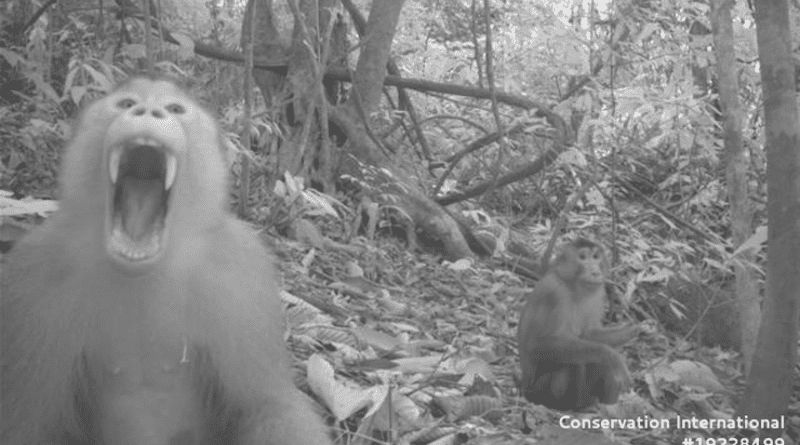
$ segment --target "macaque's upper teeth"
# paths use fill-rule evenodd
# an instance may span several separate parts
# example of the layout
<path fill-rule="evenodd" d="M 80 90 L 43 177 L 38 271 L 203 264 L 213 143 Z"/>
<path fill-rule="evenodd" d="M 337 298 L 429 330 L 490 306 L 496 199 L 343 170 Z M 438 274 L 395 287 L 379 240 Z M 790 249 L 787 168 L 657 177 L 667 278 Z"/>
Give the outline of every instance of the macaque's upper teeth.
<path fill-rule="evenodd" d="M 145 146 L 156 147 L 160 145 L 159 142 L 151 138 L 145 137 L 138 137 L 132 142 L 136 145 L 141 146 Z"/>
<path fill-rule="evenodd" d="M 177 158 L 173 155 L 168 153 L 166 156 L 166 167 L 165 186 L 165 190 L 170 190 L 174 184 L 176 176 L 177 168 Z"/>
<path fill-rule="evenodd" d="M 118 178 L 121 155 L 120 150 L 113 150 L 110 155 L 109 164 L 109 172 L 112 183 L 116 184 Z"/>

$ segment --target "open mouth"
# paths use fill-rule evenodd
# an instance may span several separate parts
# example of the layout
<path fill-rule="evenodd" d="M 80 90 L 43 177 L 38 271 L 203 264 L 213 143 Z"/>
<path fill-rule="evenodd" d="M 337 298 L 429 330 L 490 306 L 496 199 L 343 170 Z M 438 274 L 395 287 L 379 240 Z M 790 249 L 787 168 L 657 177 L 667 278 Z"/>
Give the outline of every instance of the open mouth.
<path fill-rule="evenodd" d="M 109 174 L 113 189 L 108 246 L 111 253 L 130 262 L 141 262 L 155 257 L 161 250 L 165 240 L 165 223 L 169 205 L 169 197 L 176 178 L 177 168 L 177 159 L 164 144 L 154 139 L 145 137 L 138 137 L 129 140 L 112 150 L 109 157 Z"/>

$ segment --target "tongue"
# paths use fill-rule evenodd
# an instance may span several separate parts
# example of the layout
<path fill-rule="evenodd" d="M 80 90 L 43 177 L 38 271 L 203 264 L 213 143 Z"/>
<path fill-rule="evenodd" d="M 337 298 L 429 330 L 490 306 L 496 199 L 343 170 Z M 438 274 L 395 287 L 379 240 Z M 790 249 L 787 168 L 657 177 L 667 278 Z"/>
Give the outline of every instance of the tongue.
<path fill-rule="evenodd" d="M 163 185 L 161 181 L 155 180 L 140 179 L 132 177 L 125 177 L 121 185 L 121 212 L 123 227 L 131 239 L 140 240 L 155 228 L 155 223 L 161 212 L 162 196 Z"/>

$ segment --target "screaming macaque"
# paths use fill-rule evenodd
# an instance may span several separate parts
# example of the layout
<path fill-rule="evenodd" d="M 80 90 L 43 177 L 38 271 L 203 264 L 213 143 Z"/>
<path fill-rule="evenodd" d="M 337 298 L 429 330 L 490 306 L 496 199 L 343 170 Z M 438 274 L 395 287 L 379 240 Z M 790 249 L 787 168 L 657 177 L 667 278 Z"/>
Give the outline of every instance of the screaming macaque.
<path fill-rule="evenodd" d="M 278 277 L 271 257 L 255 234 L 227 210 L 227 168 L 223 159 L 221 134 L 213 117 L 170 81 L 140 77 L 128 81 L 83 110 L 62 161 L 60 211 L 20 241 L 5 262 L 0 287 L 0 354 L 2 389 L 0 420 L 0 443 L 12 445 L 266 445 L 331 444 L 327 431 L 305 396 L 292 385 L 291 360 L 283 341 L 284 332 Z"/>
<path fill-rule="evenodd" d="M 640 330 L 638 326 L 601 327 L 606 297 L 605 282 L 608 266 L 604 251 L 600 245 L 585 239 L 579 239 L 566 246 L 528 296 L 518 327 L 519 356 L 522 370 L 521 393 L 527 400 L 559 410 L 579 410 L 596 402 L 615 403 L 620 393 L 629 390 L 631 378 L 622 355 L 611 347 L 621 345 L 636 336 Z"/>

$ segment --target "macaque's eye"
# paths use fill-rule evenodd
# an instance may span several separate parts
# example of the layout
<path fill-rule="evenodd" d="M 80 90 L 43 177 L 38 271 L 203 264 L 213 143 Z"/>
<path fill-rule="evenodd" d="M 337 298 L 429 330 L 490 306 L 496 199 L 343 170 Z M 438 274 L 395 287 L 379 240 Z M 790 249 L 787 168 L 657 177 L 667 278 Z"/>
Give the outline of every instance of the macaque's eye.
<path fill-rule="evenodd" d="M 166 106 L 166 110 L 172 114 L 175 114 L 180 115 L 185 114 L 186 110 L 184 106 L 180 104 L 174 103 L 173 103 Z"/>
<path fill-rule="evenodd" d="M 133 99 L 129 98 L 123 98 L 125 99 L 120 99 L 116 104 L 118 108 L 123 109 L 129 109 L 135 105 L 136 103 Z"/>

